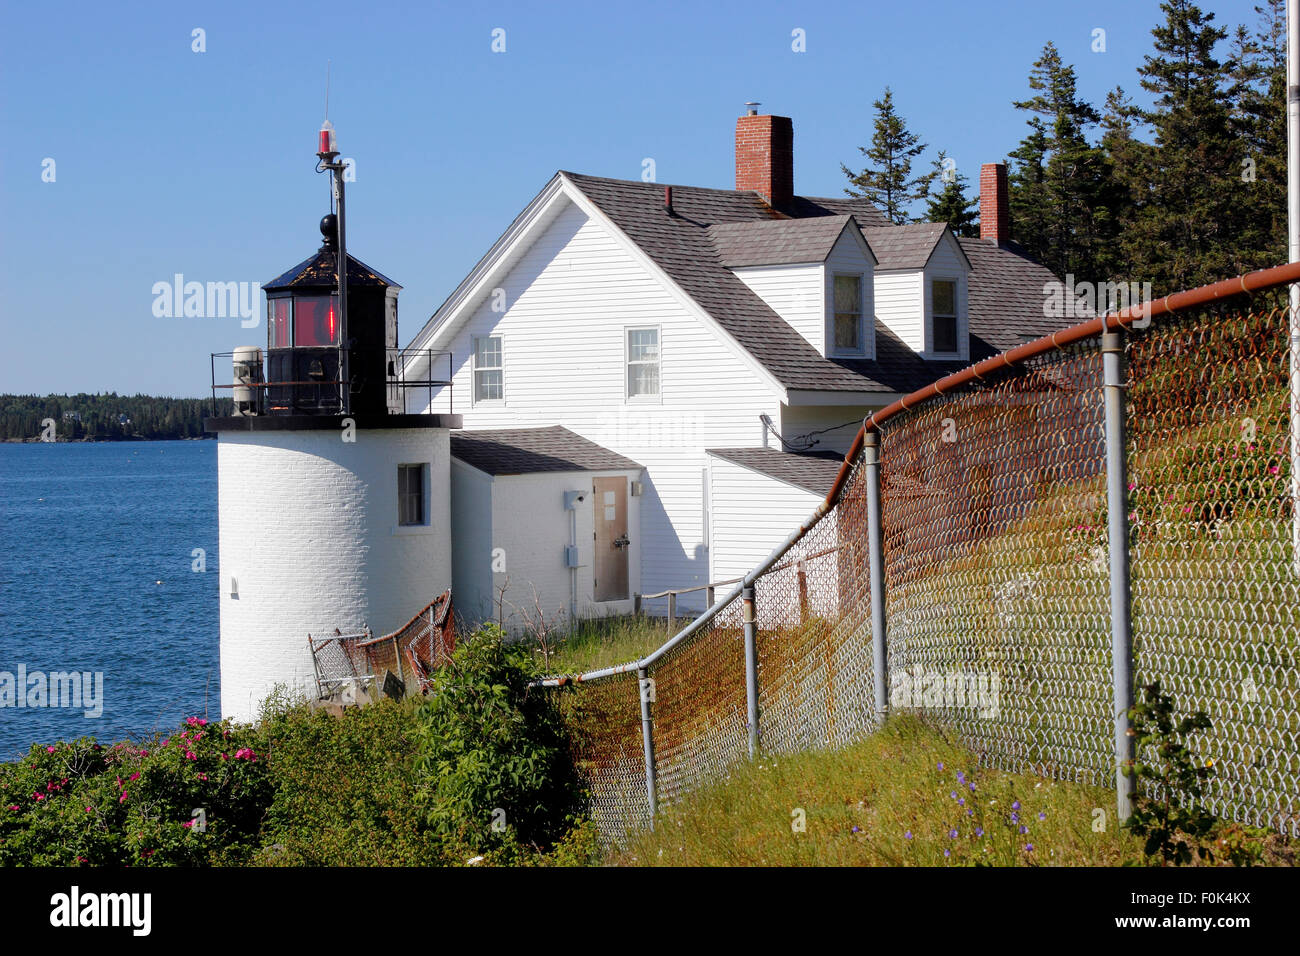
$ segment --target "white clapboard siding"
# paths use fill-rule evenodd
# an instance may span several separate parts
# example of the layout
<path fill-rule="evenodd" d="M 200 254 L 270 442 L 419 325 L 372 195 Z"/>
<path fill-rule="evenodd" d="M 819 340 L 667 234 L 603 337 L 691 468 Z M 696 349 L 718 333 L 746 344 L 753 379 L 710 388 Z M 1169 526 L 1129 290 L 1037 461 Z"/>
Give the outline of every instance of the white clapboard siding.
<path fill-rule="evenodd" d="M 824 497 L 713 455 L 710 459 L 710 492 L 712 503 L 710 518 L 711 553 L 715 581 L 742 577 L 756 567 L 814 512 Z M 837 613 L 835 554 L 812 557 L 807 566 L 806 588 L 812 612 L 830 617 Z M 759 600 L 769 622 L 775 617 L 788 624 L 798 613 L 794 572 L 790 569 L 759 580 L 757 588 L 768 587 L 792 600 Z M 835 514 L 823 517 L 821 527 L 828 533 L 815 535 L 810 541 L 835 543 L 834 526 Z M 793 561 L 805 555 L 804 545 L 797 545 L 782 561 Z M 783 607 L 789 611 L 789 620 L 779 612 Z"/>
<path fill-rule="evenodd" d="M 907 345 L 919 353 L 924 347 L 922 272 L 918 271 L 876 271 L 874 278 L 875 312 L 877 322 L 888 328 Z"/>
<path fill-rule="evenodd" d="M 816 440 L 815 451 L 834 451 L 843 455 L 847 452 L 864 420 L 870 413 L 884 407 L 887 403 L 883 401 L 872 406 L 782 406 L 780 424 L 782 437 L 794 447 L 804 447 L 802 439 L 808 436 Z M 774 439 L 770 444 L 777 447 Z"/>
<path fill-rule="evenodd" d="M 496 284 L 505 292 L 505 312 L 494 312 L 490 293 L 441 347 L 453 351 L 455 412 L 463 414 L 465 429 L 561 425 L 647 467 L 645 494 L 640 507 L 640 581 L 633 579 L 632 590 L 647 593 L 708 583 L 708 562 L 703 530 L 705 448 L 760 444 L 760 414 L 779 415 L 778 391 L 712 323 L 687 310 L 669 290 L 596 221 L 569 203 Z M 662 399 L 656 403 L 626 400 L 625 330 L 641 325 L 660 328 Z M 490 334 L 502 336 L 505 400 L 495 403 L 472 403 L 472 337 Z M 683 608 L 702 607 L 703 594 L 683 600 Z M 445 399 L 435 395 L 431 408 L 446 409 Z"/>
<path fill-rule="evenodd" d="M 826 288 L 823 280 L 825 272 L 822 262 L 809 264 L 775 265 L 738 268 L 731 270 L 740 279 L 820 353 L 825 355 L 826 337 Z"/>

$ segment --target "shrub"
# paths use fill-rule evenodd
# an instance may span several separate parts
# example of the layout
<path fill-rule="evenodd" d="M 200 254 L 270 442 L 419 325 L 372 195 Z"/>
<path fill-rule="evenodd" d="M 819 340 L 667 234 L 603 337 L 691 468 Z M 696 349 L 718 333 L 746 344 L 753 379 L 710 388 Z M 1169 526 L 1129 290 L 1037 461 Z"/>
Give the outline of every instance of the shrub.
<path fill-rule="evenodd" d="M 269 766 L 276 791 L 263 828 L 262 847 L 256 858 L 260 864 L 334 866 L 363 865 L 429 865 L 446 859 L 440 842 L 427 824 L 418 805 L 418 779 L 414 768 L 417 753 L 412 704 L 385 699 L 363 708 L 347 708 L 339 716 L 302 706 L 265 711 L 263 728 L 270 746 Z"/>
<path fill-rule="evenodd" d="M 425 784 L 423 804 L 429 826 L 453 848 L 470 855 L 490 855 L 490 862 L 519 862 L 522 854 L 551 848 L 577 823 L 582 796 L 565 729 L 552 692 L 530 689 L 529 684 L 540 672 L 527 647 L 506 643 L 500 628 L 488 624 L 460 643 L 447 666 L 439 672 L 427 698 L 421 704 L 416 718 L 421 750 L 416 763 Z"/>
<path fill-rule="evenodd" d="M 0 865 L 143 865 L 241 862 L 250 856 L 272 789 L 266 772 L 264 743 L 256 728 L 214 723 L 193 716 L 174 734 L 140 743 L 128 741 L 105 747 L 89 737 L 70 743 L 34 747 L 23 761 L 0 766 Z"/>

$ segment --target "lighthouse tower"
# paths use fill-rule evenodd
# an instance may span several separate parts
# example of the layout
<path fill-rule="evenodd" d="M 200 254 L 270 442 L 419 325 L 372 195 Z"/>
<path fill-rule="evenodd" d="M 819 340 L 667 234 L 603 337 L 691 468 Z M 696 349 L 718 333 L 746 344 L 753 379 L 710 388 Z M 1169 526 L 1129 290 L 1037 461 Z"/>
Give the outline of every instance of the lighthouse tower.
<path fill-rule="evenodd" d="M 342 169 L 328 122 L 320 137 L 319 166 L 333 175 L 333 210 L 319 223 L 323 241 L 316 253 L 263 286 L 267 300 L 267 347 L 247 346 L 232 352 L 234 415 L 207 419 L 204 428 L 218 437 L 221 715 L 251 721 L 276 684 L 313 696 L 316 688 L 308 637 L 371 630 L 377 635 L 396 630 L 451 584 L 449 429 L 462 425 L 458 414 L 406 414 L 406 390 L 447 386 L 429 373 L 414 383 L 403 374 L 414 358 L 397 347 L 397 284 L 346 253 Z M 420 356 L 426 370 L 438 364 L 434 356 Z"/>

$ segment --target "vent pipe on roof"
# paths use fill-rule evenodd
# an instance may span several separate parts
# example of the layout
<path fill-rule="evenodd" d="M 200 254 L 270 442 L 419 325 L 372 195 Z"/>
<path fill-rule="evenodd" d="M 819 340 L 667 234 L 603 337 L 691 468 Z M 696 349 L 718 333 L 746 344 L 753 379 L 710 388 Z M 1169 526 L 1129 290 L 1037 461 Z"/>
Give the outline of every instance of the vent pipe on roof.
<path fill-rule="evenodd" d="M 669 216 L 676 216 L 673 206 L 672 193 L 672 187 L 667 185 L 664 189 L 664 206 Z"/>

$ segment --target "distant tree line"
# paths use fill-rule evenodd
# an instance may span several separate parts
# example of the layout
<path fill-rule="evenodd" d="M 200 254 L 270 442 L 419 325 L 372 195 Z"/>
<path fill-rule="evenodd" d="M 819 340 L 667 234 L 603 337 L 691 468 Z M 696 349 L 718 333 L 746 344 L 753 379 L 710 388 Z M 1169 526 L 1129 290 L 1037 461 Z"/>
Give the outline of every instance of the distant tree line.
<path fill-rule="evenodd" d="M 1030 96 L 1013 104 L 1027 114 L 1027 134 L 1008 157 L 1012 240 L 1059 275 L 1072 274 L 1085 281 L 1151 282 L 1156 294 L 1165 294 L 1286 261 L 1286 0 L 1269 0 L 1257 7 L 1257 27 L 1221 28 L 1191 0 L 1167 0 L 1160 5 L 1165 20 L 1152 29 L 1153 44 L 1135 79 L 1152 98 L 1150 109 L 1135 106 L 1120 85 L 1113 87 L 1101 111 L 1077 95 L 1075 68 L 1064 61 L 1054 43 L 1047 43 L 1029 73 Z M 871 199 L 892 222 L 947 221 L 958 235 L 978 235 L 977 200 L 966 196 L 967 181 L 940 150 L 931 170 L 913 176 L 912 164 L 926 148 L 895 110 L 891 89 L 874 103 L 876 115 L 871 147 L 858 147 L 869 163 L 859 173 L 841 166 L 851 183 L 846 192 Z M 1093 53 L 1104 54 L 1105 38 L 1093 35 Z M 911 215 L 920 202 L 927 203 L 923 216 Z"/>
<path fill-rule="evenodd" d="M 111 393 L 49 396 L 0 394 L 0 440 L 36 440 L 41 438 L 47 420 L 53 420 L 56 440 L 160 440 L 210 437 L 203 433 L 203 419 L 214 414 L 211 399 L 158 397 L 145 395 L 123 396 Z M 230 399 L 217 401 L 216 415 L 231 415 Z"/>

